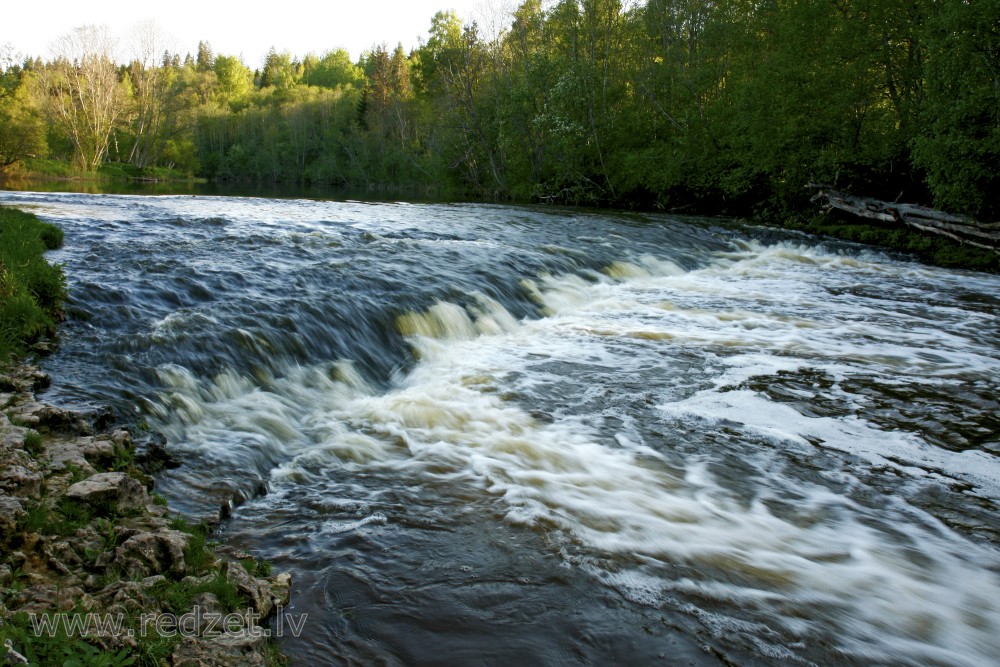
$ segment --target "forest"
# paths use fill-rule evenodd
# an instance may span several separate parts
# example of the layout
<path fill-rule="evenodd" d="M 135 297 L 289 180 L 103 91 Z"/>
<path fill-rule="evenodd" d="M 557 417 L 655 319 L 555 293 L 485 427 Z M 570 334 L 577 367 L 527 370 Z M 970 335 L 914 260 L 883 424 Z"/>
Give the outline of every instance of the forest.
<path fill-rule="evenodd" d="M 83 172 L 119 166 L 134 175 L 154 177 L 159 168 L 220 181 L 328 186 L 368 190 L 409 190 L 486 200 L 551 202 L 693 212 L 786 216 L 809 205 L 808 183 L 824 183 L 861 195 L 921 203 L 988 221 L 1000 216 L 1000 0 L 524 0 L 500 30 L 487 31 L 449 11 L 436 13 L 418 49 L 375 45 L 355 62 L 343 48 L 301 56 L 273 49 L 256 69 L 230 55 L 213 53 L 208 34 L 194 55 L 164 51 L 155 25 L 142 25 L 131 38 L 131 60 L 122 61 L 106 28 L 86 25 L 59 39 L 52 57 L 0 55 L 0 167 L 12 174 L 33 158 L 64 160 Z"/>

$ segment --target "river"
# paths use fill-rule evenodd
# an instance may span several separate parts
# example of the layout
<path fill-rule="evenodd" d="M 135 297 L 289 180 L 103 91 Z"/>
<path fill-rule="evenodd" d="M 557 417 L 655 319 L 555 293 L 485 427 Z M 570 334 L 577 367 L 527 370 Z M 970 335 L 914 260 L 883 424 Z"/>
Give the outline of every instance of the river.
<path fill-rule="evenodd" d="M 301 637 L 284 636 L 280 645 L 299 664 L 986 665 L 1000 656 L 1000 276 L 931 268 L 859 247 L 721 221 L 555 208 L 250 198 L 0 192 L 0 203 L 20 206 L 64 227 L 66 244 L 50 258 L 65 265 L 71 294 L 57 352 L 43 363 L 54 379 L 48 400 L 80 407 L 110 405 L 127 420 L 161 433 L 181 466 L 159 475 L 158 486 L 174 507 L 197 516 L 232 498 L 242 499 L 219 538 L 266 558 L 294 577 L 292 613 L 309 615 Z"/>

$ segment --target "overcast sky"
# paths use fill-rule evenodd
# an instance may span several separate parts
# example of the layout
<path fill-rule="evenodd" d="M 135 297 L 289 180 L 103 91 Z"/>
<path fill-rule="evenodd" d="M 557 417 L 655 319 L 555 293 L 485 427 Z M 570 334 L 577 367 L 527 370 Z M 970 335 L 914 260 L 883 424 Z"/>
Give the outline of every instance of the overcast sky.
<path fill-rule="evenodd" d="M 7 2 L 0 18 L 0 46 L 9 43 L 22 55 L 50 57 L 52 41 L 78 26 L 88 24 L 107 25 L 122 43 L 122 58 L 128 57 L 129 32 L 140 21 L 152 19 L 173 44 L 172 52 L 195 54 L 199 40 L 208 41 L 216 54 L 240 56 L 250 68 L 258 68 L 270 47 L 301 57 L 310 52 L 319 53 L 338 47 L 346 48 L 354 60 L 365 50 L 385 41 L 391 49 L 400 41 L 407 50 L 418 46 L 419 37 L 426 38 L 431 19 L 437 11 L 452 9 L 465 21 L 476 20 L 482 28 L 502 17 L 513 0 L 325 0 L 321 2 L 299 1 L 237 4 L 215 0 L 172 0 L 165 2 L 127 0 L 43 0 L 36 2 Z"/>

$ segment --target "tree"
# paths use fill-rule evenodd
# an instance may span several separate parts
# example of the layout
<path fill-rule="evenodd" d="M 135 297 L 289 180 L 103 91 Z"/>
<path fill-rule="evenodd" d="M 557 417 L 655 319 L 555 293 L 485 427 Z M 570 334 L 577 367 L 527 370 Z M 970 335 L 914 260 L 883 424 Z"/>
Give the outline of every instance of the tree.
<path fill-rule="evenodd" d="M 965 213 L 990 221 L 1000 219 L 1000 21 L 1000 0 L 977 0 L 973 2 L 930 3 L 926 29 L 927 59 L 925 70 L 926 88 L 920 111 L 921 129 L 914 141 L 915 162 L 924 169 L 937 206 L 951 211 Z"/>
<path fill-rule="evenodd" d="M 325 53 L 320 59 L 314 56 L 307 56 L 303 63 L 304 67 L 303 82 L 308 85 L 330 88 L 335 88 L 348 85 L 358 87 L 364 83 L 364 71 L 351 61 L 348 52 L 343 49 L 336 49 Z"/>
<path fill-rule="evenodd" d="M 274 87 L 277 91 L 285 91 L 291 89 L 297 82 L 299 73 L 297 63 L 293 61 L 291 54 L 287 51 L 279 53 L 272 46 L 267 55 L 261 77 L 260 88 Z"/>
<path fill-rule="evenodd" d="M 134 141 L 127 161 L 137 167 L 145 168 L 157 160 L 167 142 L 178 130 L 173 105 L 174 97 L 171 93 L 171 84 L 175 76 L 169 65 L 157 66 L 157 56 L 163 47 L 164 38 L 154 23 L 148 21 L 139 24 L 134 31 L 134 58 L 127 72 L 132 85 L 133 99 L 132 125 Z"/>
<path fill-rule="evenodd" d="M 0 75 L 0 172 L 5 171 L 9 166 L 26 157 L 45 156 L 48 148 L 45 136 L 45 124 L 31 94 L 30 78 L 32 74 L 19 71 L 9 66 Z"/>
<path fill-rule="evenodd" d="M 503 160 L 496 134 L 497 126 L 492 116 L 496 108 L 490 96 L 489 68 L 491 61 L 486 44 L 481 40 L 476 23 L 463 26 L 455 12 L 438 12 L 432 20 L 428 41 L 418 52 L 419 88 L 434 101 L 431 105 L 441 129 L 438 147 L 449 163 L 461 171 L 462 180 L 478 194 L 496 198 L 506 194 Z"/>
<path fill-rule="evenodd" d="M 218 95 L 221 102 L 230 105 L 238 105 L 245 101 L 251 93 L 253 88 L 253 73 L 235 56 L 218 55 L 215 59 L 214 69 L 218 84 Z"/>
<path fill-rule="evenodd" d="M 126 111 L 126 99 L 113 58 L 115 43 L 105 26 L 86 25 L 60 37 L 55 44 L 56 59 L 42 70 L 42 82 L 47 94 L 49 111 L 54 122 L 66 132 L 74 146 L 74 160 L 87 170 L 97 170 L 107 154 L 112 130 Z"/>
<path fill-rule="evenodd" d="M 215 65 L 215 56 L 210 45 L 207 41 L 199 41 L 196 60 L 196 69 L 200 72 L 207 72 L 213 70 Z"/>

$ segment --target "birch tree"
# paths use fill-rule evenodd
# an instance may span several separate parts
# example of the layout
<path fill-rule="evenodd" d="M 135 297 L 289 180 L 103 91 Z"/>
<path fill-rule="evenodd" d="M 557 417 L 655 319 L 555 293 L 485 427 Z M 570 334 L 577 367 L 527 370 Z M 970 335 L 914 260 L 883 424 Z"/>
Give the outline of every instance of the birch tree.
<path fill-rule="evenodd" d="M 55 60 L 44 69 L 42 76 L 53 121 L 66 132 L 74 148 L 74 160 L 87 170 L 97 170 L 107 154 L 113 128 L 126 111 L 127 101 L 113 57 L 116 44 L 106 26 L 85 25 L 61 37 L 54 44 Z"/>

